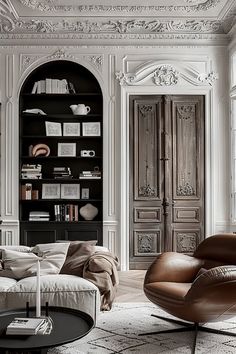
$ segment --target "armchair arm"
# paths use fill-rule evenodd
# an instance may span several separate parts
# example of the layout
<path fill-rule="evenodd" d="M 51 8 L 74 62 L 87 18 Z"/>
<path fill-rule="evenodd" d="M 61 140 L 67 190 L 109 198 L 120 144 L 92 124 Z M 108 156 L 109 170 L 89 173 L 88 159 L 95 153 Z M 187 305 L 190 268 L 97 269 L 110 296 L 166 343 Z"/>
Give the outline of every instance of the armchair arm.
<path fill-rule="evenodd" d="M 186 255 L 174 252 L 166 252 L 159 255 L 156 259 L 151 265 L 148 270 L 145 277 L 144 284 L 156 282 L 163 282 L 161 281 L 170 282 L 192 282 L 197 273 L 203 264 L 203 261 L 199 259 Z"/>
<path fill-rule="evenodd" d="M 186 301 L 196 301 L 202 297 L 206 298 L 211 296 L 223 299 L 227 294 L 232 296 L 232 290 L 234 294 L 236 290 L 236 265 L 228 265 L 226 266 L 221 266 L 213 268 L 205 272 L 196 278 L 188 292 L 185 297 Z M 230 292 L 228 288 L 228 284 L 231 290 Z"/>

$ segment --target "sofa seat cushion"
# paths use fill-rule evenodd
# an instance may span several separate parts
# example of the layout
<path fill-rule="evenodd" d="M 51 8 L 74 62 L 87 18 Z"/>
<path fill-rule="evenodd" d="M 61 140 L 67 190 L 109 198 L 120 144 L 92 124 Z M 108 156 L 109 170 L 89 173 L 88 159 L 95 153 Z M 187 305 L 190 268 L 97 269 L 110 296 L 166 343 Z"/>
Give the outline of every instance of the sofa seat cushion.
<path fill-rule="evenodd" d="M 17 281 L 17 280 L 10 278 L 4 277 L 0 277 L 0 292 L 4 292 L 9 290 L 8 289 L 15 285 L 16 285 Z"/>
<path fill-rule="evenodd" d="M 6 293 L 10 288 L 15 286 L 17 282 L 15 279 L 4 277 L 0 277 L 0 309 L 5 308 L 6 298 Z"/>
<path fill-rule="evenodd" d="M 87 280 L 76 276 L 70 275 L 59 274 L 57 275 L 45 275 L 40 277 L 41 293 L 41 301 L 42 307 L 47 302 L 52 306 L 56 306 L 67 307 L 81 310 L 91 315 L 91 316 L 95 321 L 100 307 L 100 296 L 99 289 L 94 284 Z M 35 306 L 36 281 L 36 277 L 32 276 L 20 280 L 13 286 L 9 287 L 6 296 L 6 304 L 5 308 L 18 308 L 25 307 L 27 302 L 29 302 L 30 306 Z"/>

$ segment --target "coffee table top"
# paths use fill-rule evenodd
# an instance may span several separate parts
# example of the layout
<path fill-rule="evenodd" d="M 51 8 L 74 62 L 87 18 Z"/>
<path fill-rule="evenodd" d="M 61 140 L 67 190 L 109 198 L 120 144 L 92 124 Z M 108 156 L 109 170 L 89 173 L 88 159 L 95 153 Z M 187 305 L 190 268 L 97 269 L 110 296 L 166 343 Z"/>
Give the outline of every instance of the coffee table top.
<path fill-rule="evenodd" d="M 53 328 L 50 335 L 34 335 L 30 336 L 20 335 L 5 335 L 6 328 L 11 321 L 16 317 L 26 317 L 26 309 L 14 309 L 0 312 L 0 349 L 15 349 L 19 350 L 42 349 L 50 348 L 62 345 L 76 340 L 88 334 L 94 326 L 94 322 L 91 316 L 81 311 L 73 309 L 61 307 L 57 307 L 49 306 L 49 315 L 53 321 Z M 29 317 L 35 317 L 35 308 L 30 308 Z M 45 308 L 42 306 L 42 316 Z"/>

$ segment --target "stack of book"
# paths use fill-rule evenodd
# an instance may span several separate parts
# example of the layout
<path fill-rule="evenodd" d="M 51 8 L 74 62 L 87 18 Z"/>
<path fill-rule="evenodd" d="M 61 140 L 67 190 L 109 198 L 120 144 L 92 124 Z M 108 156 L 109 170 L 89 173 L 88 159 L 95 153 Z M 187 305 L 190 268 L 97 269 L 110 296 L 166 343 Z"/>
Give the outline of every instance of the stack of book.
<path fill-rule="evenodd" d="M 79 176 L 80 179 L 101 179 L 101 172 L 99 171 L 82 171 Z"/>
<path fill-rule="evenodd" d="M 30 211 L 29 216 L 29 221 L 49 221 L 50 219 L 50 217 L 49 212 L 45 211 Z"/>
<path fill-rule="evenodd" d="M 67 221 L 71 222 L 74 221 L 78 221 L 78 205 L 70 204 L 56 204 L 58 205 L 54 205 L 55 221 Z"/>
<path fill-rule="evenodd" d="M 50 334 L 52 327 L 51 321 L 47 318 L 27 318 L 18 317 L 20 318 L 16 318 L 7 326 L 6 333 L 8 335 L 27 335 L 46 334 Z"/>
<path fill-rule="evenodd" d="M 42 179 L 42 165 L 38 164 L 23 164 L 21 168 L 21 178 L 24 179 Z"/>
<path fill-rule="evenodd" d="M 54 179 L 62 179 L 73 178 L 72 174 L 71 176 L 71 171 L 70 167 L 54 167 L 53 170 L 53 175 Z"/>

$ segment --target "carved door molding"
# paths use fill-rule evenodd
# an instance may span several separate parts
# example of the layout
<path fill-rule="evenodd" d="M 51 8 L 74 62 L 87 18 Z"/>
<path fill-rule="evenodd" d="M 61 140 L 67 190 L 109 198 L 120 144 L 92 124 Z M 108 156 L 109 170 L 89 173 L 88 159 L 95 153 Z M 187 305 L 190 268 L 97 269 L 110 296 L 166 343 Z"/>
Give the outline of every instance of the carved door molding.
<path fill-rule="evenodd" d="M 191 255 L 199 243 L 204 237 L 204 115 L 204 101 L 203 96 L 170 96 L 130 96 L 130 103 L 130 237 L 130 269 L 146 269 L 156 256 L 163 251 L 175 251 Z"/>

